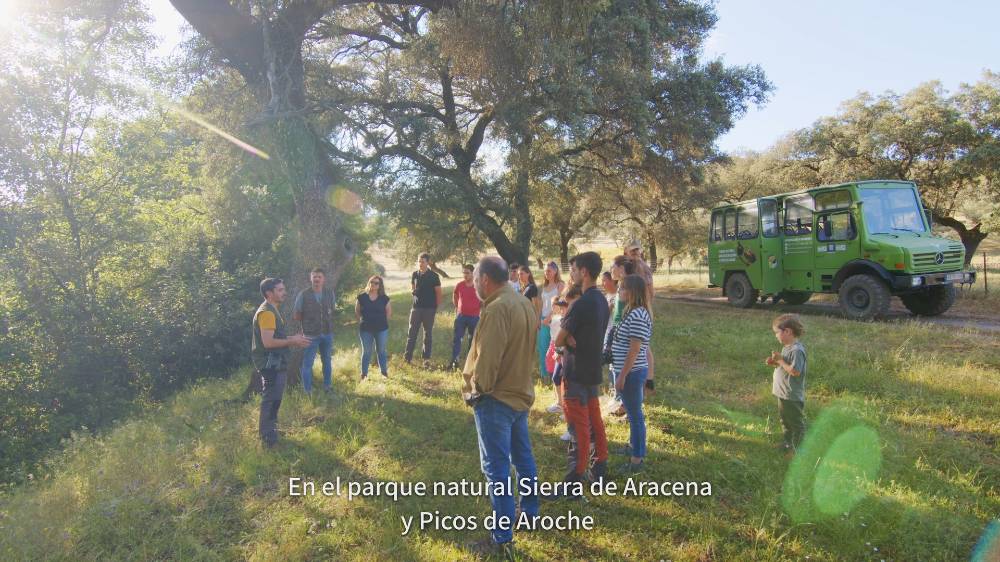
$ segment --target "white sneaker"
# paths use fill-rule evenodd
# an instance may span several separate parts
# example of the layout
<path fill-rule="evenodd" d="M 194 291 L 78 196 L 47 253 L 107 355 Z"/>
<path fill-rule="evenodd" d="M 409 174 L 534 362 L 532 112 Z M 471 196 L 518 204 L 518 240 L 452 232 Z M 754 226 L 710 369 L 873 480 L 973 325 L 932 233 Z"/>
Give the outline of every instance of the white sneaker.
<path fill-rule="evenodd" d="M 546 408 L 546 412 L 551 413 L 557 413 L 562 411 L 562 409 L 561 405 L 557 402 L 552 404 L 548 407 Z"/>
<path fill-rule="evenodd" d="M 568 430 L 564 432 L 564 434 L 559 438 L 563 441 L 567 441 L 567 442 L 572 440 L 572 437 Z"/>

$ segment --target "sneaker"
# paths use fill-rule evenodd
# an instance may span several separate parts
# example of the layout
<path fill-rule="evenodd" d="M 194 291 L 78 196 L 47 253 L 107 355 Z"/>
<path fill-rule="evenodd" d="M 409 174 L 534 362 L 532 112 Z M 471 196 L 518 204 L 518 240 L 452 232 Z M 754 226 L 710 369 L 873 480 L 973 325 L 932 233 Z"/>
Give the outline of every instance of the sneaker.
<path fill-rule="evenodd" d="M 639 463 L 635 463 L 629 462 L 625 463 L 622 467 L 622 472 L 626 474 L 632 474 L 640 472 L 644 470 L 644 461 L 640 461 Z"/>
<path fill-rule="evenodd" d="M 366 380 L 367 379 L 367 375 L 365 374 L 361 374 L 360 379 L 362 381 Z"/>
<path fill-rule="evenodd" d="M 546 408 L 546 412 L 551 413 L 557 413 L 562 411 L 562 406 L 558 402 L 552 404 Z"/>
<path fill-rule="evenodd" d="M 587 502 L 585 495 L 576 494 L 575 492 L 581 490 L 575 490 L 571 486 L 568 490 L 561 489 L 540 495 L 539 498 L 544 501 L 555 501 L 563 499 L 568 499 Z M 570 471 L 563 477 L 562 482 L 570 483 L 575 482 L 582 482 L 585 484 L 587 474 L 581 475 L 576 474 L 575 471 Z M 584 485 L 584 490 L 586 489 L 586 485 Z"/>
<path fill-rule="evenodd" d="M 457 359 L 456 360 L 452 360 L 448 365 L 448 370 L 458 370 L 459 368 L 458 362 Z"/>
<path fill-rule="evenodd" d="M 607 460 L 596 462 L 591 466 L 589 473 L 589 480 L 592 482 L 603 482 L 607 476 Z"/>
<path fill-rule="evenodd" d="M 431 363 L 429 359 L 424 359 L 422 363 L 422 367 L 426 369 L 428 369 L 431 367 Z"/>
<path fill-rule="evenodd" d="M 563 441 L 567 442 L 572 440 L 572 436 L 568 430 L 564 432 L 564 434 L 559 438 Z"/>
<path fill-rule="evenodd" d="M 387 372 L 382 372 L 384 373 L 381 373 L 383 378 L 385 379 L 389 378 L 389 376 Z"/>

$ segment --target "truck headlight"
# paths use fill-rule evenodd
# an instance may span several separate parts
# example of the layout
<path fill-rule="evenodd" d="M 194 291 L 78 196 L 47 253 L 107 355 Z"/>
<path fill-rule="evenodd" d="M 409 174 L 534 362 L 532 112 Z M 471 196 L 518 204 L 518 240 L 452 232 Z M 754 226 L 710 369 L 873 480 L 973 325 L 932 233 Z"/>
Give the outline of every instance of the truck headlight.
<path fill-rule="evenodd" d="M 923 284 L 923 277 L 919 276 L 915 276 L 911 278 L 911 287 L 915 287 L 919 286 Z"/>

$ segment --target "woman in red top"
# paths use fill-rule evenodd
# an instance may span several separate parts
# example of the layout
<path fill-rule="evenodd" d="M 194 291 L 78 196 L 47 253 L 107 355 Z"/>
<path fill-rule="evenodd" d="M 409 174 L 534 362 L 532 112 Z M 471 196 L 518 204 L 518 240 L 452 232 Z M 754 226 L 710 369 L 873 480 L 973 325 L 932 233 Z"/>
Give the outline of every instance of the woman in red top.
<path fill-rule="evenodd" d="M 458 360 L 461 350 L 461 345 L 465 332 L 468 330 L 470 346 L 479 319 L 481 302 L 476 292 L 473 282 L 473 265 L 463 265 L 463 280 L 456 285 L 453 294 L 453 301 L 456 311 L 454 326 L 452 357 L 450 369 L 458 369 Z"/>

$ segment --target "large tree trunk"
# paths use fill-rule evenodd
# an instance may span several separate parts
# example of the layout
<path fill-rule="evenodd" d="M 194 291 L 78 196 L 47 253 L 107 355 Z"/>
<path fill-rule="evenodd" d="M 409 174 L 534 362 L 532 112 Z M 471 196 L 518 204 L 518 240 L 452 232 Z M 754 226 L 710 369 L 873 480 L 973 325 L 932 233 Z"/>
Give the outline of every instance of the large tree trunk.
<path fill-rule="evenodd" d="M 514 242 L 521 256 L 517 263 L 525 264 L 527 263 L 530 244 L 533 233 L 533 221 L 529 206 L 530 172 L 532 137 L 530 133 L 523 133 L 521 141 L 517 147 L 517 168 L 513 201 L 514 219 L 515 226 L 514 237 Z"/>
<path fill-rule="evenodd" d="M 315 3 L 288 4 L 277 14 L 264 14 L 255 18 L 243 14 L 226 0 L 170 0 L 191 25 L 220 52 L 228 65 L 239 72 L 261 105 L 260 117 L 253 122 L 264 129 L 263 139 L 270 157 L 271 180 L 274 186 L 285 186 L 292 194 L 295 206 L 298 250 L 292 271 L 286 276 L 287 297 L 282 313 L 291 320 L 291 305 L 297 292 L 308 285 L 308 273 L 314 266 L 326 270 L 327 286 L 333 289 L 356 252 L 352 238 L 344 224 L 343 214 L 331 206 L 330 191 L 343 176 L 330 159 L 320 135 L 315 132 L 305 117 L 306 99 L 302 45 L 305 33 L 322 16 L 322 7 Z M 289 382 L 299 382 L 297 366 L 301 364 L 301 353 L 295 353 L 290 363 Z"/>
<path fill-rule="evenodd" d="M 971 261 L 974 257 L 979 245 L 990 234 L 982 231 L 982 224 L 978 223 L 971 228 L 969 228 L 959 220 L 949 216 L 941 216 L 934 212 L 934 221 L 942 225 L 953 229 L 959 236 L 965 250 L 965 257 L 964 266 L 969 267 Z"/>
<path fill-rule="evenodd" d="M 647 262 L 650 268 L 654 273 L 657 269 L 658 260 L 657 253 L 657 247 L 655 237 L 652 232 L 646 232 L 646 241 L 649 252 L 647 258 Z"/>

